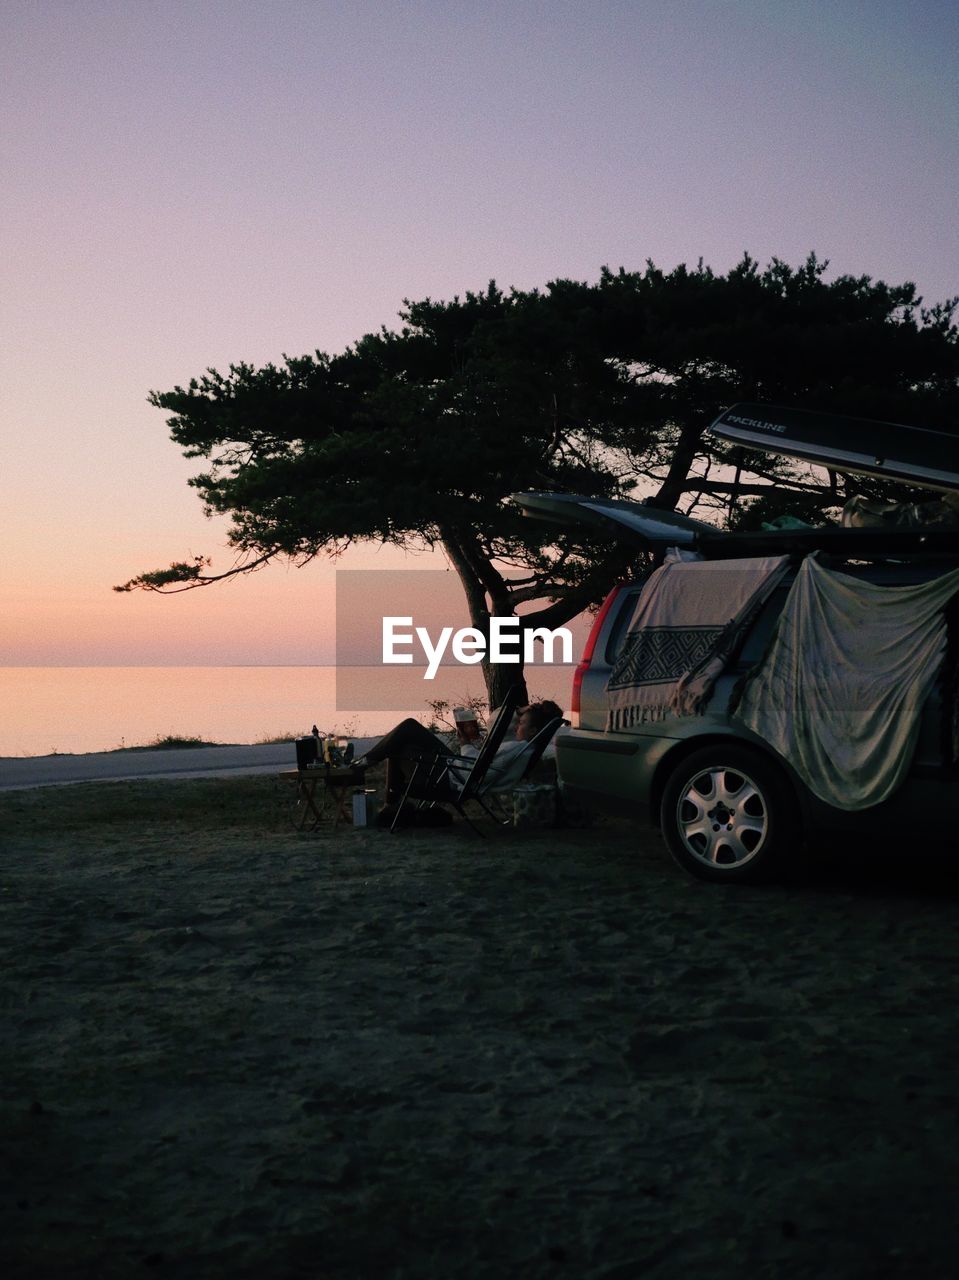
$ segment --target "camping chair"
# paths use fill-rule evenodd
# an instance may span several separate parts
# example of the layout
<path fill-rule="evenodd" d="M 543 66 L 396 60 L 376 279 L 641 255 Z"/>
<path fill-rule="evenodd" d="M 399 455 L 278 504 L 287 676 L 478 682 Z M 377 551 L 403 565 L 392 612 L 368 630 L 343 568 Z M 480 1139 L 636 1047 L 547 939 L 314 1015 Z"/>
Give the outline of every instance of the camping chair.
<path fill-rule="evenodd" d="M 390 829 L 395 830 L 407 799 L 412 796 L 423 805 L 431 806 L 437 803 L 451 804 L 478 834 L 482 834 L 464 809 L 468 800 L 475 800 L 494 821 L 505 826 L 509 820 L 494 813 L 484 799 L 485 795 L 512 790 L 528 776 L 539 761 L 547 745 L 563 721 L 559 716 L 541 729 L 506 766 L 501 766 L 490 772 L 518 702 L 517 690 L 512 689 L 508 693 L 476 758 L 439 755 L 419 757 Z M 450 789 L 449 781 L 454 774 L 462 785 L 458 793 Z M 417 786 L 417 774 L 422 768 L 423 772 Z"/>
<path fill-rule="evenodd" d="M 512 761 L 506 770 L 497 771 L 482 790 L 483 795 L 492 799 L 502 814 L 502 807 L 499 800 L 500 795 L 511 792 L 528 781 L 559 728 L 570 723 L 561 717 L 556 717 L 549 722 L 526 744 L 527 750 Z M 507 825 L 512 820 L 509 815 L 499 816 L 492 814 L 487 804 L 478 795 L 473 797 L 501 825 Z"/>
<path fill-rule="evenodd" d="M 431 806 L 439 802 L 452 804 L 465 820 L 476 828 L 462 808 L 467 800 L 474 797 L 498 749 L 502 743 L 519 701 L 519 690 L 514 686 L 508 690 L 476 757 L 462 757 L 437 753 L 413 757 L 414 768 L 390 826 L 391 832 L 396 830 L 408 799 L 412 797 L 420 802 L 418 807 Z M 449 787 L 448 780 L 454 768 L 463 785 L 458 795 Z"/>

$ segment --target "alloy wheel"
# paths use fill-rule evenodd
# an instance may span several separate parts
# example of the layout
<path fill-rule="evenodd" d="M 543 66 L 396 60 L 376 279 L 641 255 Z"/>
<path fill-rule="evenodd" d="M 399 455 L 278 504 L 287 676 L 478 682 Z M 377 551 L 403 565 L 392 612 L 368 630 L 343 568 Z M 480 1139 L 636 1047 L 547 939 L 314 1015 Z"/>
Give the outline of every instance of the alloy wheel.
<path fill-rule="evenodd" d="M 676 807 L 676 827 L 679 837 L 689 854 L 708 867 L 728 868 L 744 866 L 760 852 L 769 832 L 768 804 L 757 783 L 739 768 L 715 766 L 697 772 L 680 791 Z"/>

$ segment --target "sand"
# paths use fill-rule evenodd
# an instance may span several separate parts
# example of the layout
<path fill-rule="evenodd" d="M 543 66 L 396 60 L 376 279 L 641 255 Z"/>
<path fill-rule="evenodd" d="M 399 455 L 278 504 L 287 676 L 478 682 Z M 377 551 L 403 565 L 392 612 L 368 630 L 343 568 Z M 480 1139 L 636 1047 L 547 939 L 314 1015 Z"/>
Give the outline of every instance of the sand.
<path fill-rule="evenodd" d="M 941 867 L 825 867 L 789 886 L 719 890 L 690 881 L 668 861 L 656 836 L 626 824 L 476 837 L 462 823 L 441 832 L 292 831 L 273 780 L 100 784 L 0 796 L 3 1035 L 0 1258 L 15 1277 L 592 1277 L 947 1277 L 956 1275 L 956 885 Z"/>

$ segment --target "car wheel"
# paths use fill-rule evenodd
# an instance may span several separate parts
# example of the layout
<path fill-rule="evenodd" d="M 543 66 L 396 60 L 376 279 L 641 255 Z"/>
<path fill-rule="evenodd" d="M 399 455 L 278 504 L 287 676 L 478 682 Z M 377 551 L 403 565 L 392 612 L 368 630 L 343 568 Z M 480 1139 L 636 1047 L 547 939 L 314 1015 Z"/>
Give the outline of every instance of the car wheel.
<path fill-rule="evenodd" d="M 743 882 L 760 880 L 782 870 L 798 844 L 799 826 L 797 808 L 788 784 L 776 767 L 757 751 L 731 743 L 719 743 L 690 754 L 673 770 L 664 789 L 660 814 L 663 835 L 672 856 L 688 873 L 713 882 Z"/>

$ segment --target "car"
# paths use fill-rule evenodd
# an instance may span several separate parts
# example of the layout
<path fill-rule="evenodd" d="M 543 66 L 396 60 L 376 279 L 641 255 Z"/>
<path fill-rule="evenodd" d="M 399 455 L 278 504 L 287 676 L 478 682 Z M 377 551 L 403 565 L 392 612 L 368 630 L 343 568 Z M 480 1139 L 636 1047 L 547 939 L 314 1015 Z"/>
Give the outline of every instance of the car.
<path fill-rule="evenodd" d="M 598 611 L 574 677 L 570 728 L 556 742 L 557 770 L 563 791 L 588 805 L 646 816 L 659 826 L 674 861 L 697 878 L 719 883 L 750 882 L 779 875 L 803 844 L 823 831 L 841 831 L 869 841 L 894 831 L 910 846 L 943 839 L 953 820 L 957 782 L 959 538 L 959 440 L 953 436 L 763 405 L 735 405 L 712 425 L 722 437 L 851 472 L 866 472 L 933 488 L 933 524 L 898 523 L 894 511 L 879 513 L 868 527 L 795 528 L 754 533 L 726 532 L 687 517 L 632 503 L 565 494 L 523 493 L 512 498 L 528 515 L 557 524 L 600 526 L 647 553 L 650 570 L 613 588 Z M 909 627 L 918 605 L 935 596 L 922 684 L 907 665 L 901 678 L 868 646 L 881 609 L 893 601 Z M 825 604 L 809 594 L 812 578 L 849 595 L 856 611 L 826 640 L 815 628 L 833 624 Z M 678 657 L 655 655 L 675 637 L 690 648 L 687 676 L 669 685 Z M 721 602 L 712 624 L 722 622 L 722 602 L 733 613 L 724 632 L 697 615 L 710 593 Z M 705 692 L 683 710 L 684 681 L 706 671 Z M 695 618 L 689 628 L 654 625 L 685 609 Z M 950 651 L 942 660 L 943 615 L 950 616 Z M 747 565 L 759 585 L 752 596 L 744 585 Z M 673 701 L 656 703 L 659 676 Z M 629 704 L 638 688 L 646 702 Z"/>

